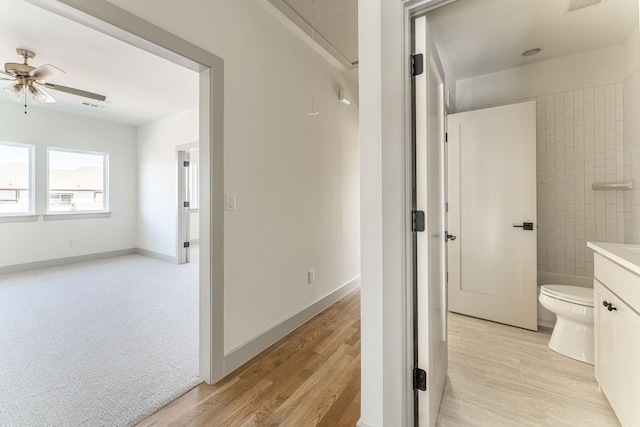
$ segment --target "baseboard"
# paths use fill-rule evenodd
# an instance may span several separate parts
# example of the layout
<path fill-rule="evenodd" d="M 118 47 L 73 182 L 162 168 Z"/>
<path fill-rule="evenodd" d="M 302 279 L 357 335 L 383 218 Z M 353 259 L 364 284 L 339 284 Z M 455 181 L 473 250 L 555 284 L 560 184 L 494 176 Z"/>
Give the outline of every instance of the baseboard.
<path fill-rule="evenodd" d="M 333 304 L 342 298 L 350 292 L 360 286 L 360 278 L 359 276 L 308 307 L 284 320 L 246 343 L 236 348 L 225 355 L 224 362 L 224 366 L 225 374 L 229 374 L 249 361 L 273 344 Z"/>
<path fill-rule="evenodd" d="M 0 267 L 0 274 L 5 274 L 21 272 L 66 265 L 82 262 L 92 261 L 102 259 L 134 254 L 136 253 L 136 249 L 134 248 L 112 251 L 69 257 L 26 263 Z"/>
<path fill-rule="evenodd" d="M 359 420 L 356 425 L 356 427 L 372 427 L 367 424 L 360 420 Z"/>
<path fill-rule="evenodd" d="M 541 320 L 540 318 L 538 321 L 538 325 L 539 327 L 543 327 L 553 329 L 555 325 L 555 321 Z"/>
<path fill-rule="evenodd" d="M 177 256 L 172 256 L 152 251 L 140 248 L 136 248 L 135 251 L 136 254 L 142 255 L 147 257 L 156 259 L 175 264 L 178 264 L 178 260 Z"/>

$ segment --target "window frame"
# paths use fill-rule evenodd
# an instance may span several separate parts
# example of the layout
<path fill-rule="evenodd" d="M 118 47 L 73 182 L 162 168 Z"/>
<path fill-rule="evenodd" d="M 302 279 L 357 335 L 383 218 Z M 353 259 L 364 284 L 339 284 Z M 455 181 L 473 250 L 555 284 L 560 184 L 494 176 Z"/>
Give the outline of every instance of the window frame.
<path fill-rule="evenodd" d="M 89 150 L 58 147 L 47 147 L 46 168 L 46 195 L 45 214 L 48 219 L 55 219 L 60 217 L 69 215 L 74 216 L 86 216 L 90 217 L 96 214 L 106 214 L 110 213 L 109 208 L 109 153 Z M 64 211 L 54 211 L 50 210 L 50 198 L 51 194 L 50 183 L 50 155 L 52 151 L 55 152 L 82 154 L 102 157 L 103 177 L 103 187 L 102 191 L 103 197 L 103 204 L 102 209 L 96 210 Z M 98 190 L 93 190 L 95 195 Z"/>
<path fill-rule="evenodd" d="M 26 148 L 28 152 L 28 192 L 29 196 L 28 201 L 28 208 L 27 212 L 5 212 L 7 213 L 0 212 L 0 219 L 8 219 L 20 217 L 33 217 L 35 213 L 35 145 L 31 144 L 5 141 L 0 141 L 0 146 L 5 146 L 22 148 Z"/>

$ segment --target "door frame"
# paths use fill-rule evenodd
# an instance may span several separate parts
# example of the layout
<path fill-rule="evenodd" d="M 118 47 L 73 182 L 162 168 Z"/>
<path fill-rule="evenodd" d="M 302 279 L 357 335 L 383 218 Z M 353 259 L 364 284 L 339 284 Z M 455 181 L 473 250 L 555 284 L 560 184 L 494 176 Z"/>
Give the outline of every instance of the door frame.
<path fill-rule="evenodd" d="M 178 264 L 190 263 L 190 248 L 184 248 L 184 242 L 191 242 L 190 234 L 192 201 L 190 197 L 192 190 L 190 186 L 191 169 L 192 165 L 191 152 L 199 148 L 199 142 L 195 142 L 187 144 L 176 146 L 177 186 L 177 206 L 176 251 Z M 189 171 L 185 174 L 181 165 L 185 160 L 189 162 Z M 183 201 L 189 201 L 190 205 L 188 209 L 184 209 Z"/>
<path fill-rule="evenodd" d="M 224 63 L 223 59 L 105 0 L 24 0 L 45 9 L 199 73 L 199 137 L 201 154 L 200 165 L 200 211 L 199 316 L 199 378 L 210 384 L 215 383 L 226 375 L 224 355 L 224 210 L 223 206 L 224 182 Z"/>
<path fill-rule="evenodd" d="M 404 352 L 405 356 L 402 372 L 406 373 L 406 384 L 403 390 L 403 409 L 406 425 L 417 425 L 418 421 L 413 386 L 413 378 L 414 358 L 417 351 L 417 342 L 414 342 L 417 315 L 413 312 L 418 302 L 413 299 L 413 287 L 416 279 L 413 262 L 413 233 L 411 229 L 411 217 L 410 213 L 413 208 L 413 122 L 414 118 L 412 113 L 413 93 L 413 80 L 411 76 L 411 65 L 409 59 L 413 51 L 413 20 L 431 10 L 455 0 L 402 0 L 402 26 L 403 32 L 402 55 L 404 62 L 402 77 L 403 128 L 404 162 L 404 203 L 403 210 L 408 213 L 405 217 L 404 251 L 403 255 L 404 265 L 405 322 L 404 326 L 405 346 Z M 448 107 L 446 100 L 448 96 L 445 89 L 444 97 L 445 126 Z M 446 80 L 446 71 L 442 77 Z"/>

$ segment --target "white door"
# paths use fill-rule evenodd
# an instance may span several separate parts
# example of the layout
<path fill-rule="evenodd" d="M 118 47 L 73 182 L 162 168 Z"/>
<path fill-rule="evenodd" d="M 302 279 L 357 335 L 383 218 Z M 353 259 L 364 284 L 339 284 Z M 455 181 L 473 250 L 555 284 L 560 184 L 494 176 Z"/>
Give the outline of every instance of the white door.
<path fill-rule="evenodd" d="M 448 219 L 449 233 L 458 237 L 448 245 L 449 277 L 448 286 L 449 310 L 455 312 L 537 331 L 537 234 L 536 211 L 536 114 L 535 101 L 448 115 Z"/>
<path fill-rule="evenodd" d="M 447 370 L 447 347 L 445 261 L 445 229 L 444 180 L 445 176 L 444 149 L 444 74 L 427 27 L 425 16 L 414 20 L 414 52 L 423 55 L 418 60 L 422 62 L 423 73 L 414 77 L 415 148 L 414 157 L 415 170 L 414 179 L 414 209 L 425 213 L 425 231 L 413 233 L 414 239 L 415 306 L 417 346 L 416 363 L 427 374 L 426 391 L 416 390 L 417 418 L 419 426 L 435 426 L 443 393 Z"/>

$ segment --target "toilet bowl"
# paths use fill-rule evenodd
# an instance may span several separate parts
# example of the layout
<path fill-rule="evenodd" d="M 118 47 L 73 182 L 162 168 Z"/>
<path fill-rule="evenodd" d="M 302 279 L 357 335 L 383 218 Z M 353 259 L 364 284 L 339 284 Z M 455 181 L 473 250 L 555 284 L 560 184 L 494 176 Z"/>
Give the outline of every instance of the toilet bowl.
<path fill-rule="evenodd" d="M 594 326 L 593 289 L 567 285 L 542 285 L 540 289 L 539 300 L 543 307 L 555 314 L 557 319 L 550 341 L 548 345 L 550 349 L 565 356 L 590 364 L 594 364 Z"/>

